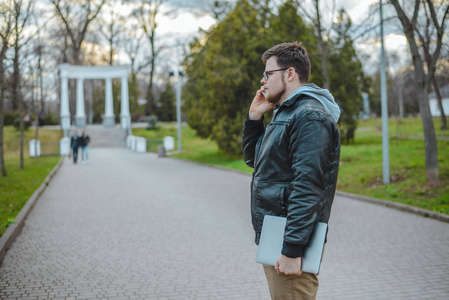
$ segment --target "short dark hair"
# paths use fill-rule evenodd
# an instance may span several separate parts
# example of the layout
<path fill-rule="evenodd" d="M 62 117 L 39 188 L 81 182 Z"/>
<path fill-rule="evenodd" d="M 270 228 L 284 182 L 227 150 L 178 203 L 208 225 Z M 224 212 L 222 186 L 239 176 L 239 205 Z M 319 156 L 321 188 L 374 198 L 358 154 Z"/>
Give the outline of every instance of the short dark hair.
<path fill-rule="evenodd" d="M 299 76 L 300 82 L 304 83 L 308 82 L 311 71 L 310 61 L 306 50 L 302 44 L 303 43 L 294 42 L 290 43 L 284 43 L 274 46 L 266 51 L 262 56 L 262 60 L 265 65 L 268 59 L 272 57 L 277 57 L 276 61 L 280 68 L 285 68 L 292 67 L 298 72 Z"/>

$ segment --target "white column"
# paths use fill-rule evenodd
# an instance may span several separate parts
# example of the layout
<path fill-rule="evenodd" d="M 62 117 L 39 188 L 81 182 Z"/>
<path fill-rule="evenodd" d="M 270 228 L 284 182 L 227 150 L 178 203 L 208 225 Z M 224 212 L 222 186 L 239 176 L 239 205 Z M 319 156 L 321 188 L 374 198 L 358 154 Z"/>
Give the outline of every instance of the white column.
<path fill-rule="evenodd" d="M 105 113 L 103 123 L 106 126 L 114 126 L 115 124 L 115 117 L 113 111 L 113 97 L 112 82 L 112 78 L 106 78 L 105 93 Z"/>
<path fill-rule="evenodd" d="M 61 77 L 61 94 L 60 113 L 61 127 L 64 132 L 64 135 L 67 135 L 68 132 L 67 132 L 70 128 L 70 114 L 69 107 L 68 86 L 68 78 L 66 77 Z"/>
<path fill-rule="evenodd" d="M 84 100 L 84 79 L 82 78 L 78 78 L 77 81 L 77 85 L 76 90 L 77 88 L 76 97 L 76 126 L 79 127 L 85 127 L 86 125 L 86 118 Z"/>
<path fill-rule="evenodd" d="M 122 78 L 121 76 L 121 115 L 120 113 L 121 125 L 122 129 L 127 130 L 125 129 L 130 129 L 131 121 L 130 117 L 129 104 L 128 80 L 127 76 L 123 76 Z"/>
<path fill-rule="evenodd" d="M 60 143 L 60 154 L 61 156 L 65 156 L 69 155 L 70 151 L 70 138 L 68 137 L 64 137 L 60 140 L 59 145 Z"/>

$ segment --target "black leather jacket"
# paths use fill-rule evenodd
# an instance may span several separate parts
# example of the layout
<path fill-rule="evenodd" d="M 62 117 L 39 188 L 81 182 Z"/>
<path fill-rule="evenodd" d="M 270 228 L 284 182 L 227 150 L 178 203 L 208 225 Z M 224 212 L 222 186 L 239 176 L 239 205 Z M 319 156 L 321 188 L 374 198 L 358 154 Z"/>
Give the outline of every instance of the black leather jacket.
<path fill-rule="evenodd" d="M 319 101 L 308 96 L 300 95 L 284 101 L 280 106 L 276 107 L 272 121 L 264 128 L 263 121 L 245 120 L 242 143 L 245 161 L 247 165 L 254 168 L 253 178 L 251 185 L 251 203 L 252 221 L 256 236 L 256 244 L 258 244 L 264 215 L 287 216 L 287 220 L 282 253 L 289 257 L 298 257 L 302 256 L 315 222 L 328 222 L 336 188 L 340 153 L 340 142 L 339 133 L 336 123 L 330 114 Z"/>

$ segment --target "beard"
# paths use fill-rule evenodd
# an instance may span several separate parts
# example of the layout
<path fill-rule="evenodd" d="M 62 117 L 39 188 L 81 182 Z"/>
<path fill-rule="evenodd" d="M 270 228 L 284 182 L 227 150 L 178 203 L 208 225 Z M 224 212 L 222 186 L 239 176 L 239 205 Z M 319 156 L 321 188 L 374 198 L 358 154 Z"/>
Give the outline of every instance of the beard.
<path fill-rule="evenodd" d="M 286 86 L 283 76 L 282 78 L 282 87 L 280 91 L 275 94 L 268 94 L 266 98 L 267 101 L 274 104 L 279 104 L 281 98 L 284 94 L 286 90 Z"/>

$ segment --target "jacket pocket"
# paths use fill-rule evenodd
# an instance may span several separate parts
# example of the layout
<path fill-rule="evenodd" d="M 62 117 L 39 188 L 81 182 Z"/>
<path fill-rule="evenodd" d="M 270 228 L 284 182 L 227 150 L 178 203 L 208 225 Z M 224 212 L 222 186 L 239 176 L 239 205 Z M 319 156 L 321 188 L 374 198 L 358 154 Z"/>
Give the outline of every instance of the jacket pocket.
<path fill-rule="evenodd" d="M 257 183 L 256 192 L 256 202 L 257 207 L 261 209 L 261 215 L 258 217 L 262 219 L 265 214 L 281 216 L 286 216 L 287 212 L 287 205 L 288 197 L 290 193 L 290 183 L 286 182 L 281 182 L 261 181 Z"/>

